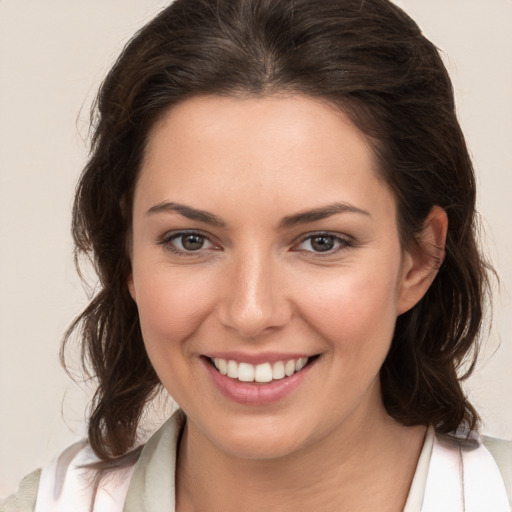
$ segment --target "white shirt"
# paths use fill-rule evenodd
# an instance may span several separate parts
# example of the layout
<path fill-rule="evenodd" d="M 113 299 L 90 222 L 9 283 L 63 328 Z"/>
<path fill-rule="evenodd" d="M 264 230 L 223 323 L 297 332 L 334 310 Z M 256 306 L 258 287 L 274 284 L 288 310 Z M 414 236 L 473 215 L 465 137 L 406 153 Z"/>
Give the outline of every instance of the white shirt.
<path fill-rule="evenodd" d="M 435 436 L 434 428 L 429 428 L 419 459 L 404 512 L 512 512 L 504 481 L 495 460 L 483 444 L 465 445 L 458 440 Z M 173 511 L 175 507 L 175 472 L 177 443 L 186 418 L 181 411 L 177 411 L 147 442 L 136 464 L 110 473 L 101 479 L 95 499 L 94 512 L 150 512 Z M 34 512 L 89 512 L 94 490 L 94 471 L 82 467 L 97 460 L 89 446 L 83 442 L 71 446 L 42 471 Z M 512 442 L 507 445 L 508 454 L 512 454 Z"/>

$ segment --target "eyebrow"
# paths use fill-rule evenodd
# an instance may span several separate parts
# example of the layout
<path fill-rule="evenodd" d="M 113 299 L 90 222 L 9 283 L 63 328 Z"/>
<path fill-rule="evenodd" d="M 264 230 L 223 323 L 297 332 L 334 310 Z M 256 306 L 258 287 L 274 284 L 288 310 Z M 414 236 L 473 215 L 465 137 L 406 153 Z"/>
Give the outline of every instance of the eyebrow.
<path fill-rule="evenodd" d="M 325 219 L 334 215 L 344 213 L 355 213 L 371 217 L 370 213 L 367 211 L 354 206 L 348 203 L 340 202 L 342 203 L 335 203 L 325 206 L 301 212 L 288 216 L 284 217 L 280 223 L 280 228 L 287 228 L 299 225 L 313 222 Z"/>
<path fill-rule="evenodd" d="M 286 216 L 280 221 L 279 228 L 288 228 L 299 225 L 319 221 L 337 214 L 346 213 L 355 213 L 371 217 L 369 212 L 347 203 L 342 202 L 336 203 Z M 217 227 L 226 227 L 227 223 L 221 218 L 209 212 L 173 202 L 164 201 L 155 205 L 148 209 L 147 214 L 151 214 L 171 212 L 175 212 L 189 219 L 194 220 Z"/>
<path fill-rule="evenodd" d="M 219 217 L 206 211 L 197 209 L 184 205 L 172 202 L 164 201 L 151 207 L 147 212 L 147 214 L 152 214 L 166 212 L 176 212 L 189 219 L 194 220 L 217 227 L 226 227 L 226 222 Z"/>

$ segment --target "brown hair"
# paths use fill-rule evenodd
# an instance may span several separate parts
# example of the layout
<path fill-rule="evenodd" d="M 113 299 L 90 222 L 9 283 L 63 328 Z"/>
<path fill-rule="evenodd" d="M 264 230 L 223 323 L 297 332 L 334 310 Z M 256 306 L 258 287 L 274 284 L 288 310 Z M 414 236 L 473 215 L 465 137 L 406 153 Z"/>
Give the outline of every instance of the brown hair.
<path fill-rule="evenodd" d="M 475 231 L 475 181 L 471 161 L 456 117 L 451 82 L 435 46 L 424 37 L 416 24 L 400 9 L 386 0 L 176 0 L 133 37 L 102 84 L 97 100 L 91 156 L 78 184 L 73 213 L 73 231 L 77 255 L 91 255 L 100 280 L 99 292 L 68 330 L 64 344 L 75 330 L 81 334 L 83 364 L 98 379 L 89 422 L 89 442 L 101 460 L 112 463 L 133 448 L 141 413 L 161 386 L 144 348 L 136 307 L 126 287 L 131 265 L 127 241 L 131 226 L 132 197 L 147 138 L 157 119 L 173 104 L 196 95 L 265 95 L 285 91 L 323 99 L 345 112 L 359 128 L 371 137 L 382 175 L 397 197 L 401 241 L 407 247 L 413 246 L 433 205 L 438 205 L 448 212 L 449 224 L 445 259 L 436 278 L 425 296 L 413 309 L 398 317 L 392 347 L 381 370 L 383 400 L 389 414 L 406 425 L 433 424 L 441 434 L 454 430 L 462 423 L 474 428 L 479 418 L 460 387 L 460 366 L 468 359 L 467 375 L 473 367 L 487 281 L 486 266 L 477 247 Z"/>

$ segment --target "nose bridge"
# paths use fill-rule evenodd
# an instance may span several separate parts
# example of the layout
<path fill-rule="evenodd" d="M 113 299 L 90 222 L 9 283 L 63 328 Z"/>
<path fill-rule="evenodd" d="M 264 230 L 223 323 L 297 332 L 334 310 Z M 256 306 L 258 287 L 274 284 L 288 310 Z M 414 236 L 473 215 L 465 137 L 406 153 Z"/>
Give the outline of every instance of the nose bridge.
<path fill-rule="evenodd" d="M 232 264 L 232 270 L 228 292 L 224 306 L 223 323 L 245 337 L 254 337 L 264 332 L 284 325 L 290 317 L 290 309 L 282 289 L 279 276 L 280 272 L 279 265 L 271 251 L 260 248 L 251 247 L 236 256 Z"/>

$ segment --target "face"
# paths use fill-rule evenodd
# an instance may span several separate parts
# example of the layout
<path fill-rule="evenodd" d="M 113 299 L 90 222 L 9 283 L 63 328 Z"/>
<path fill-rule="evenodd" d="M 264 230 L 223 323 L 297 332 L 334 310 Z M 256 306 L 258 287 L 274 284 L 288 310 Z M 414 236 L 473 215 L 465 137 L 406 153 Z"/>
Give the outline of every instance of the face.
<path fill-rule="evenodd" d="M 300 96 L 276 97 L 242 99 L 209 97 L 192 98 L 170 109 L 151 133 L 134 198 L 132 249 L 133 273 L 128 284 L 137 306 L 148 355 L 163 385 L 187 413 L 189 429 L 227 453 L 245 457 L 274 457 L 291 453 L 384 418 L 379 387 L 379 371 L 389 348 L 397 315 L 411 307 L 423 292 L 414 289 L 415 258 L 402 250 L 397 229 L 396 205 L 392 192 L 380 178 L 366 137 L 339 112 L 316 100 Z"/>

